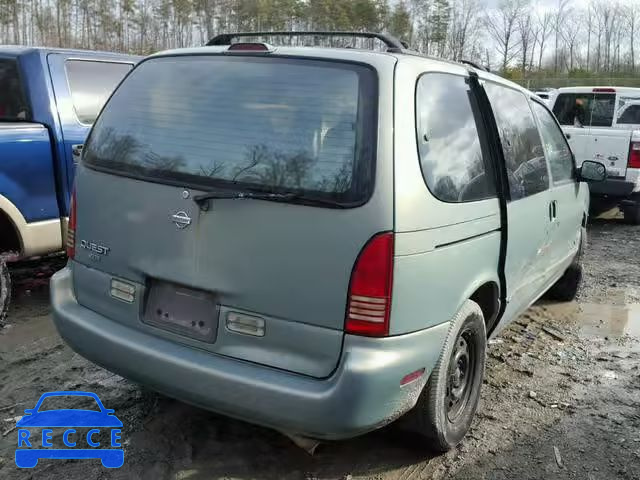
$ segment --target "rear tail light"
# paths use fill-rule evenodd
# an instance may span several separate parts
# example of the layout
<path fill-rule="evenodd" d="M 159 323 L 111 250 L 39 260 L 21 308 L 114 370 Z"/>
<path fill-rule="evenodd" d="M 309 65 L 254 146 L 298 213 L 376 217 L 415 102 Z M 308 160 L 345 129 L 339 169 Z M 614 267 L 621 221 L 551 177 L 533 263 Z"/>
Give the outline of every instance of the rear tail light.
<path fill-rule="evenodd" d="M 66 250 L 67 256 L 72 260 L 75 256 L 75 243 L 76 221 L 76 195 L 74 191 L 71 198 L 70 205 L 70 209 L 66 240 Z"/>
<path fill-rule="evenodd" d="M 367 243 L 357 259 L 351 276 L 345 332 L 353 334 L 379 337 L 388 335 L 393 275 L 394 238 L 392 233 L 387 232 L 376 235 Z"/>
<path fill-rule="evenodd" d="M 597 87 L 592 89 L 593 93 L 614 93 L 616 92 L 615 88 L 605 87 Z"/>
<path fill-rule="evenodd" d="M 628 168 L 640 168 L 640 142 L 631 142 L 628 163 Z"/>
<path fill-rule="evenodd" d="M 244 42 L 242 43 L 236 43 L 232 45 L 228 48 L 228 51 L 245 51 L 254 52 L 258 51 L 267 52 L 271 50 L 270 46 L 266 44 L 257 42 Z"/>

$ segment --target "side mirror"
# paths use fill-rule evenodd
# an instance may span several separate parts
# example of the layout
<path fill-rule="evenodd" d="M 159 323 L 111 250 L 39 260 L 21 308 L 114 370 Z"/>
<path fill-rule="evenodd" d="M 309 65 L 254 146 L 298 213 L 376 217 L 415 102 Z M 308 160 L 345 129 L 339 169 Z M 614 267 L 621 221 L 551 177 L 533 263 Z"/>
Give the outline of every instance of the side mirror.
<path fill-rule="evenodd" d="M 599 162 L 594 161 L 586 160 L 578 170 L 578 179 L 583 182 L 597 182 L 604 181 L 607 177 L 606 169 L 605 165 Z"/>
<path fill-rule="evenodd" d="M 25 414 L 29 415 L 34 413 L 35 409 L 26 409 L 24 410 Z"/>

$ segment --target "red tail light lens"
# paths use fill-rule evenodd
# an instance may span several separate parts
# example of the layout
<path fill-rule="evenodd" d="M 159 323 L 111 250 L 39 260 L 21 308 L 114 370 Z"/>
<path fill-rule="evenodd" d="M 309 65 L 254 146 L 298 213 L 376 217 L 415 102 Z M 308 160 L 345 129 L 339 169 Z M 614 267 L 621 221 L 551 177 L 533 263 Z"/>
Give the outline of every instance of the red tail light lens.
<path fill-rule="evenodd" d="M 253 42 L 248 42 L 246 43 L 238 43 L 231 45 L 228 49 L 228 51 L 270 51 L 270 47 L 263 43 Z"/>
<path fill-rule="evenodd" d="M 358 258 L 351 276 L 345 332 L 353 334 L 379 337 L 388 335 L 393 277 L 394 238 L 392 233 L 388 232 L 376 235 L 365 246 Z"/>
<path fill-rule="evenodd" d="M 72 260 L 75 256 L 75 242 L 76 220 L 76 195 L 74 190 L 71 198 L 70 205 L 69 221 L 68 224 L 66 242 L 66 250 L 67 256 Z"/>
<path fill-rule="evenodd" d="M 640 142 L 631 142 L 628 163 L 628 168 L 640 168 Z"/>

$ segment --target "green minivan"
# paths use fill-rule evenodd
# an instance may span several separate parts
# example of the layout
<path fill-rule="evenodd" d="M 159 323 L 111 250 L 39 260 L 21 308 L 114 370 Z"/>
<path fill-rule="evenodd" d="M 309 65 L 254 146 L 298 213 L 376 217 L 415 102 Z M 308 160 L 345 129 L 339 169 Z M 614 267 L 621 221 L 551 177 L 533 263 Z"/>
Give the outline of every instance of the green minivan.
<path fill-rule="evenodd" d="M 561 301 L 574 298 L 581 279 L 580 255 L 585 243 L 589 182 L 605 179 L 604 165 L 586 161 L 578 169 L 563 133 L 545 104 L 529 91 L 468 63 L 453 63 L 417 55 L 392 38 L 371 33 L 384 49 L 273 46 L 228 35 L 211 40 L 210 46 L 161 52 L 140 62 L 117 88 L 93 127 L 78 168 L 68 238 L 68 265 L 51 279 L 53 317 L 59 333 L 75 351 L 94 362 L 133 381 L 192 404 L 293 435 L 315 439 L 345 439 L 379 428 L 402 416 L 438 450 L 449 450 L 463 439 L 478 405 L 488 340 L 547 291 Z"/>

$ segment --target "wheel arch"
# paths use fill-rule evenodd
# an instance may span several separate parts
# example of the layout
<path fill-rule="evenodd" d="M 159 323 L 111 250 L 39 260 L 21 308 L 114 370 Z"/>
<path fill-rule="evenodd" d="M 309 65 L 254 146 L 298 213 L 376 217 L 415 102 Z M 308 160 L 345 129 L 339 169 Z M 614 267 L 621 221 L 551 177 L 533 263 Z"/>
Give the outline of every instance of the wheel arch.
<path fill-rule="evenodd" d="M 0 237 L 0 253 L 9 252 L 15 252 L 22 255 L 24 251 L 24 245 L 20 227 L 26 225 L 26 221 L 14 205 L 4 197 L 0 195 L 0 231 L 2 234 Z"/>
<path fill-rule="evenodd" d="M 487 334 L 491 332 L 496 324 L 498 319 L 498 315 L 500 308 L 500 289 L 497 281 L 491 280 L 483 283 L 477 286 L 468 298 L 479 305 L 483 313 Z"/>
<path fill-rule="evenodd" d="M 61 218 L 56 218 L 29 223 L 15 205 L 7 198 L 0 194 L 0 232 L 8 231 L 12 232 L 5 238 L 4 234 L 0 240 L 0 252 L 14 251 L 21 257 L 28 257 L 53 253 L 62 250 L 62 233 Z"/>

